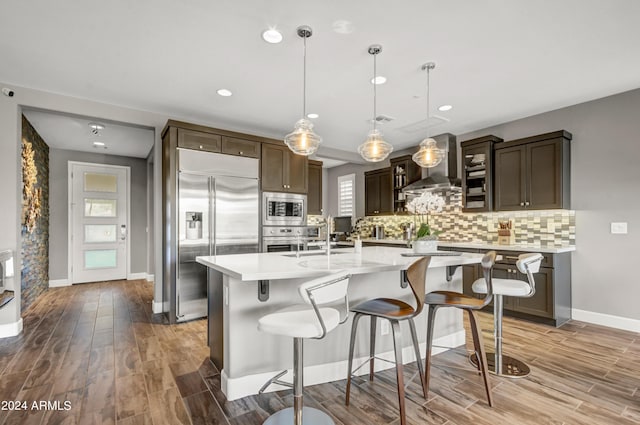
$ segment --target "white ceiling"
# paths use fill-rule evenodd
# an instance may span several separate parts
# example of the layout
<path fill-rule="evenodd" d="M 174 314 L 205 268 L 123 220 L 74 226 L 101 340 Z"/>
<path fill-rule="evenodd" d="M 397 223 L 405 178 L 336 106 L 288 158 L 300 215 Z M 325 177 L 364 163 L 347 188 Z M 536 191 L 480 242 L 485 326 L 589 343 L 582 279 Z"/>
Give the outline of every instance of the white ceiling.
<path fill-rule="evenodd" d="M 384 48 L 378 59 L 378 72 L 389 80 L 378 89 L 378 113 L 397 118 L 382 127 L 387 139 L 399 149 L 416 145 L 425 135 L 425 130 L 408 133 L 398 129 L 424 119 L 426 75 L 419 67 L 428 60 L 438 63 L 431 76 L 432 112 L 450 120 L 430 130 L 457 134 L 640 87 L 640 2 L 636 0 L 597 1 L 593 0 L 503 0 L 465 1 L 407 0 L 400 2 L 374 0 L 276 1 L 188 0 L 115 0 L 107 2 L 71 0 L 4 1 L 0 24 L 0 81 L 125 106 L 164 113 L 174 117 L 277 138 L 285 136 L 301 114 L 302 42 L 295 34 L 296 27 L 307 23 L 315 32 L 308 42 L 308 111 L 320 114 L 315 126 L 327 147 L 353 153 L 368 133 L 372 111 L 372 59 L 366 47 L 379 42 Z M 283 43 L 270 46 L 260 38 L 261 31 L 272 25 L 283 31 Z M 235 94 L 227 98 L 216 95 L 216 90 L 225 87 Z M 447 102 L 455 107 L 449 112 L 437 112 L 436 107 Z"/>
<path fill-rule="evenodd" d="M 147 157 L 154 143 L 154 134 L 153 130 L 83 117 L 78 117 L 36 110 L 24 110 L 23 113 L 45 142 L 52 148 L 73 150 L 87 152 L 143 158 Z M 103 125 L 104 129 L 98 131 L 97 135 L 93 133 L 89 123 L 98 123 Z M 105 143 L 105 147 L 97 147 L 93 146 L 94 141 Z"/>

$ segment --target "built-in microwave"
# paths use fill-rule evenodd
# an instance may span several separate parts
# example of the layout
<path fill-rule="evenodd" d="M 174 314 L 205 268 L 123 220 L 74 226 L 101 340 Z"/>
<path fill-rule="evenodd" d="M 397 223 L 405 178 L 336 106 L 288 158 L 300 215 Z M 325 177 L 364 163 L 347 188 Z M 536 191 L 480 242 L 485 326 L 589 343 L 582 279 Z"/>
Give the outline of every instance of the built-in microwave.
<path fill-rule="evenodd" d="M 262 224 L 268 226 L 299 226 L 306 225 L 306 195 L 300 194 L 279 193 L 271 192 L 263 192 L 263 219 Z"/>

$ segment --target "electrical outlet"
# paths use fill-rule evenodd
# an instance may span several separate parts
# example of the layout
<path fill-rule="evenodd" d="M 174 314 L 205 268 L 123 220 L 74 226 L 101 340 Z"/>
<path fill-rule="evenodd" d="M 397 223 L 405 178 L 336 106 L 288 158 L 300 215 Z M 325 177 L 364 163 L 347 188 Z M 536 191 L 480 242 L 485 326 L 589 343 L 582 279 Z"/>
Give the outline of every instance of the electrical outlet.
<path fill-rule="evenodd" d="M 390 332 L 390 325 L 389 321 L 385 320 L 381 320 L 380 327 L 381 336 L 382 335 L 388 335 Z"/>
<path fill-rule="evenodd" d="M 626 234 L 628 233 L 627 228 L 627 222 L 611 222 L 611 234 Z"/>

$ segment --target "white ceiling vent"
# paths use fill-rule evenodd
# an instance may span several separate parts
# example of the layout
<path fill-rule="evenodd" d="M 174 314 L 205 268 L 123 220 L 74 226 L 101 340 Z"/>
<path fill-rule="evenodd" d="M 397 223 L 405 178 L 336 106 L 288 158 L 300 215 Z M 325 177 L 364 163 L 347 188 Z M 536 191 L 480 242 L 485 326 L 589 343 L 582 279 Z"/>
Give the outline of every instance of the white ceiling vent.
<path fill-rule="evenodd" d="M 426 132 L 426 130 L 437 126 L 449 122 L 449 119 L 435 115 L 425 119 L 397 128 L 397 130 L 406 133 Z"/>
<path fill-rule="evenodd" d="M 385 124 L 395 120 L 395 118 L 387 115 L 381 114 L 380 114 L 375 117 L 376 122 L 381 124 Z M 373 121 L 374 120 L 370 119 L 366 122 L 372 123 Z"/>

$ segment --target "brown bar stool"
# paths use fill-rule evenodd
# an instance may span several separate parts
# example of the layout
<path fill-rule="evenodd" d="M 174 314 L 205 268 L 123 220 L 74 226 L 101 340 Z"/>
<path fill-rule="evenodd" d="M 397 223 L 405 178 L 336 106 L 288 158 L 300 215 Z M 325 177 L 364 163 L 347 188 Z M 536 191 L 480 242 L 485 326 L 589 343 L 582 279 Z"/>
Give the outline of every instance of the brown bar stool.
<path fill-rule="evenodd" d="M 351 381 L 353 360 L 357 327 L 359 319 L 365 315 L 370 317 L 370 356 L 368 360 L 357 368 L 356 371 L 368 362 L 370 366 L 369 379 L 373 381 L 374 375 L 375 343 L 377 318 L 388 319 L 391 325 L 394 341 L 395 358 L 401 425 L 406 425 L 402 351 L 402 337 L 399 322 L 404 320 L 408 321 L 420 377 L 425 398 L 427 394 L 427 388 L 425 384 L 423 367 L 420 354 L 416 330 L 413 318 L 421 312 L 424 304 L 426 271 L 432 257 L 426 256 L 414 262 L 407 270 L 407 278 L 416 302 L 415 308 L 398 299 L 379 298 L 362 302 L 349 310 L 355 313 L 352 324 L 348 365 L 348 377 L 346 389 L 346 405 L 349 406 Z"/>
<path fill-rule="evenodd" d="M 425 378 L 426 392 L 428 392 L 430 377 L 431 357 L 435 314 L 437 310 L 442 307 L 453 307 L 463 309 L 469 314 L 470 324 L 476 357 L 481 361 L 476 365 L 483 378 L 489 406 L 493 406 L 490 384 L 488 378 L 487 361 L 482 336 L 475 311 L 481 309 L 490 303 L 492 298 L 492 287 L 491 274 L 492 268 L 495 262 L 496 255 L 496 251 L 490 251 L 483 256 L 481 263 L 487 290 L 485 297 L 480 299 L 457 292 L 445 291 L 434 291 L 425 295 L 425 304 L 428 304 L 427 343 L 427 350 L 425 358 Z"/>

